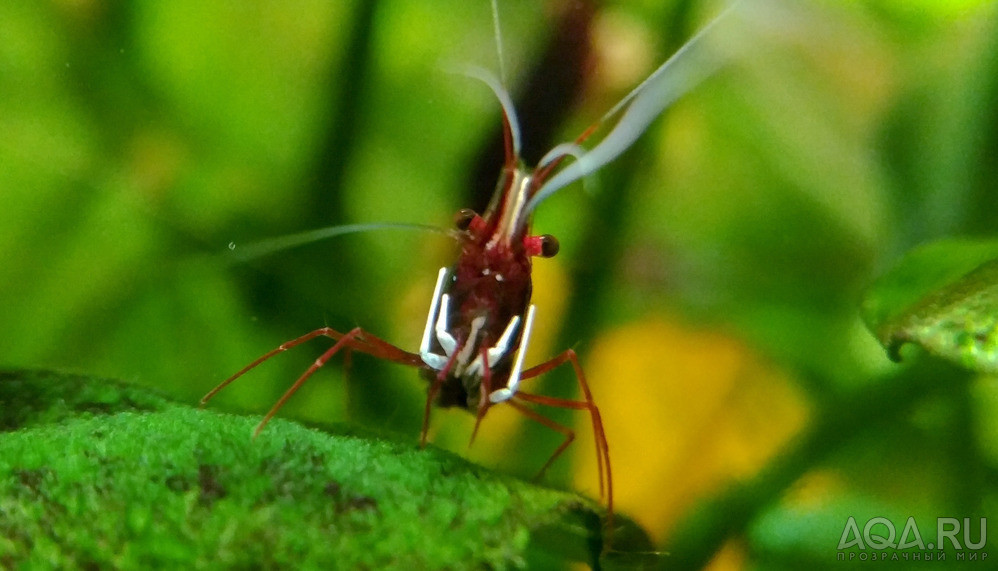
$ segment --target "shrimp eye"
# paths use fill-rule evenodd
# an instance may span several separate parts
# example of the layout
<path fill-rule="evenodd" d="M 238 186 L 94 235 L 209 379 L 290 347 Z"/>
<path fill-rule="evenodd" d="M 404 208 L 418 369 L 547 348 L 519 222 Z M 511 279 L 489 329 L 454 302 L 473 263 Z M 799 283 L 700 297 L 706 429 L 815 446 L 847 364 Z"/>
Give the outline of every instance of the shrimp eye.
<path fill-rule="evenodd" d="M 456 213 L 454 220 L 457 228 L 462 231 L 468 230 L 472 223 L 478 215 L 474 210 L 467 208 L 463 208 Z"/>
<path fill-rule="evenodd" d="M 559 241 L 553 235 L 543 235 L 539 237 L 541 246 L 540 249 L 540 256 L 546 258 L 554 257 L 559 251 L 560 247 Z"/>

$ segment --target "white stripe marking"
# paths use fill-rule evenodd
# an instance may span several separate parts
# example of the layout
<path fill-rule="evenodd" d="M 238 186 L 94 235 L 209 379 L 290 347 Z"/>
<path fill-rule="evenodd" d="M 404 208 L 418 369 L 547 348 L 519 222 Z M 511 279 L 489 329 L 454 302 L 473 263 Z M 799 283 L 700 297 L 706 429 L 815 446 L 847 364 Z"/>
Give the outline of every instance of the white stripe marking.
<path fill-rule="evenodd" d="M 523 364 L 529 343 L 529 339 L 532 329 L 536 306 L 531 304 L 528 310 L 524 325 L 523 335 L 521 341 L 517 354 L 516 360 L 507 383 L 507 386 L 492 392 L 489 397 L 490 402 L 494 404 L 506 401 L 514 396 L 518 389 Z"/>
<path fill-rule="evenodd" d="M 508 352 L 512 337 L 520 320 L 520 316 L 514 316 L 510 321 L 500 338 L 495 345 L 487 350 L 487 359 L 488 367 L 492 369 L 500 358 Z M 484 369 L 481 355 L 479 355 L 466 370 L 471 374 L 484 375 Z"/>
<path fill-rule="evenodd" d="M 448 357 L 452 355 L 457 345 L 455 338 L 448 332 L 448 325 L 449 303 L 450 298 L 448 294 L 442 294 L 440 301 L 440 309 L 436 323 L 435 332 L 439 343 Z"/>
<path fill-rule="evenodd" d="M 420 347 L 420 355 L 424 363 L 436 370 L 441 370 L 445 365 L 447 359 L 430 351 L 430 343 L 434 320 L 439 304 L 440 296 L 447 273 L 447 267 L 442 267 L 438 273 L 438 277 L 434 291 Z"/>
<path fill-rule="evenodd" d="M 458 365 L 455 375 L 461 375 L 471 356 L 472 352 L 475 351 L 477 338 L 485 321 L 485 317 L 480 316 L 473 319 L 470 332 L 456 359 Z"/>

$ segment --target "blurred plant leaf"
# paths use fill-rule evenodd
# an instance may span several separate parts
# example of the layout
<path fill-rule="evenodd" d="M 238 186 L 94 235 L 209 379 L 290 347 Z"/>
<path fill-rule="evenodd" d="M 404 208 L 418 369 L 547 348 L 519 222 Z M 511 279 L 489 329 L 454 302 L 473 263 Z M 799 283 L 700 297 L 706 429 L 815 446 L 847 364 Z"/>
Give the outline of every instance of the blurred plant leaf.
<path fill-rule="evenodd" d="M 912 251 L 893 269 L 873 285 L 863 302 L 863 315 L 867 324 L 887 350 L 892 359 L 899 360 L 901 347 L 906 343 L 915 343 L 932 353 L 977 371 L 998 372 L 998 241 L 945 240 L 926 245 Z"/>

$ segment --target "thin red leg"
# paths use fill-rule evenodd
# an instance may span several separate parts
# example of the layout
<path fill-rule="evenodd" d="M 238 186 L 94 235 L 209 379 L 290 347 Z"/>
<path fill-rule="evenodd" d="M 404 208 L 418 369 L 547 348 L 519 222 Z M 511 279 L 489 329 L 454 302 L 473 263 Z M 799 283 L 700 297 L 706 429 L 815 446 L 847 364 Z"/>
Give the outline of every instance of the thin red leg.
<path fill-rule="evenodd" d="M 608 517 L 608 528 L 612 529 L 613 513 L 613 487 L 608 444 L 599 410 L 594 401 L 583 371 L 574 350 L 569 349 L 550 360 L 528 369 L 521 374 L 521 379 L 530 379 L 546 373 L 567 362 L 571 363 L 584 400 L 580 401 L 519 392 L 508 403 L 526 416 L 544 425 L 565 435 L 565 441 L 559 446 L 541 469 L 539 477 L 574 440 L 575 434 L 573 430 L 544 417 L 517 401 L 524 401 L 546 406 L 579 410 L 587 410 L 590 414 L 595 443 L 601 498 L 606 498 Z"/>
<path fill-rule="evenodd" d="M 488 362 L 488 348 L 483 346 L 480 350 L 480 357 L 482 360 L 482 373 L 480 393 L 481 397 L 476 414 L 476 419 L 474 428 L 468 444 L 469 450 L 474 441 L 482 421 L 487 411 L 491 404 L 487 396 L 492 393 L 491 372 Z"/>
<path fill-rule="evenodd" d="M 549 467 L 554 461 L 575 439 L 575 432 L 570 428 L 554 421 L 542 415 L 518 401 L 523 400 L 529 402 L 538 402 L 532 399 L 537 395 L 531 395 L 520 393 L 506 402 L 523 415 L 547 427 L 560 433 L 565 436 L 565 440 L 558 447 L 545 463 L 535 476 L 536 479 L 541 479 Z M 602 481 L 600 493 L 602 498 L 603 494 L 602 485 Z M 520 399 L 521 395 L 527 398 Z"/>
<path fill-rule="evenodd" d="M 436 375 L 429 388 L 425 405 L 423 422 L 420 439 L 420 446 L 425 447 L 427 439 L 431 410 L 433 402 L 441 386 L 447 377 L 456 360 L 458 352 L 456 351 L 451 355 L 443 368 Z"/>
<path fill-rule="evenodd" d="M 270 420 L 285 403 L 307 380 L 313 374 L 341 350 L 347 352 L 358 351 L 382 359 L 409 366 L 423 366 L 422 360 L 419 355 L 407 352 L 367 332 L 360 328 L 356 328 L 345 334 L 330 328 L 324 327 L 287 342 L 260 357 L 221 383 L 200 399 L 203 406 L 220 391 L 243 375 L 265 361 L 278 354 L 310 340 L 324 336 L 336 340 L 335 344 L 323 353 L 282 396 L 264 417 L 255 430 L 254 437 L 258 435 Z"/>

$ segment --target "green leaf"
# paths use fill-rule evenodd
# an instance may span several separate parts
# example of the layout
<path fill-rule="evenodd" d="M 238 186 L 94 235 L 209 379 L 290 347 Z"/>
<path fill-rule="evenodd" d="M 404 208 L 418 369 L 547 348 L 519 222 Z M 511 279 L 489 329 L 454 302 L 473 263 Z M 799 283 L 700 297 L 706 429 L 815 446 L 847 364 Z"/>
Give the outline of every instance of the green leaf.
<path fill-rule="evenodd" d="M 249 438 L 258 420 L 175 404 L 147 390 L 99 379 L 45 372 L 0 372 L 0 567 L 199 568 L 519 568 L 537 561 L 595 561 L 601 548 L 602 510 L 593 502 L 574 494 L 542 487 L 488 471 L 442 450 L 342 431 L 328 433 L 276 418 L 256 440 Z"/>
<path fill-rule="evenodd" d="M 907 343 L 915 343 L 930 352 L 974 370 L 986 372 L 998 372 L 998 241 L 944 240 L 918 248 L 907 255 L 897 267 L 875 283 L 868 293 L 863 305 L 863 314 L 867 324 L 887 350 L 892 359 L 899 360 L 901 347 Z"/>

